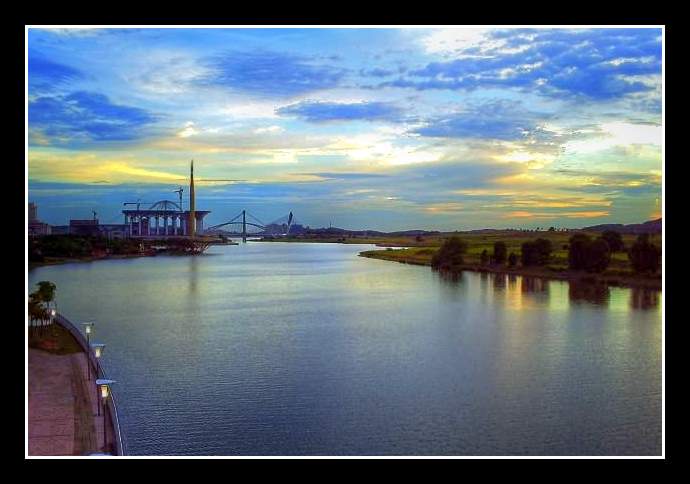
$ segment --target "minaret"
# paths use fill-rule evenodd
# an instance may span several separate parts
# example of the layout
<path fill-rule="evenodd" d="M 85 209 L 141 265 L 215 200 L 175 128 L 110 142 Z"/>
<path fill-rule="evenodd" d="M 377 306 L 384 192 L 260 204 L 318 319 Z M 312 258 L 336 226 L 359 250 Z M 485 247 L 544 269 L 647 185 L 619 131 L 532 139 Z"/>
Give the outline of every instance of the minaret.
<path fill-rule="evenodd" d="M 193 172 L 193 159 L 191 162 L 190 181 L 189 198 L 190 196 L 189 209 L 189 226 L 188 235 L 194 237 L 196 230 L 195 205 L 194 179 Z"/>

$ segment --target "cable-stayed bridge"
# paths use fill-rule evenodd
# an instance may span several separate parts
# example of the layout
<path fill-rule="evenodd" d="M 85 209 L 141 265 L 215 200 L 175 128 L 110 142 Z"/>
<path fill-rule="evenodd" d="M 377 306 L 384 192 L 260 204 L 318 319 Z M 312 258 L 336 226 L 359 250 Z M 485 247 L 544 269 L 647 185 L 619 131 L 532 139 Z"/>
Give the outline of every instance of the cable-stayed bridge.
<path fill-rule="evenodd" d="M 289 235 L 293 225 L 299 225 L 292 212 L 269 223 L 265 223 L 247 211 L 243 209 L 240 213 L 228 221 L 205 228 L 204 233 L 211 234 L 222 229 L 228 236 L 236 236 L 244 238 L 251 236 L 276 235 Z"/>

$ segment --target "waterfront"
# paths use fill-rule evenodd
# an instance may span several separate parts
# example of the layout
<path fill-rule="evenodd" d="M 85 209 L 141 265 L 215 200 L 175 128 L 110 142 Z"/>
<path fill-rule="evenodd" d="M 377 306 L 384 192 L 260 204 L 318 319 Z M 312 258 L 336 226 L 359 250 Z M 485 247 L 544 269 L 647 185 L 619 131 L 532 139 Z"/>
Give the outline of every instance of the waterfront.
<path fill-rule="evenodd" d="M 115 381 L 122 429 L 129 454 L 187 455 L 480 455 L 524 454 L 549 455 L 657 455 L 661 453 L 661 295 L 657 292 L 616 288 L 600 289 L 572 286 L 565 282 L 466 272 L 456 280 L 441 277 L 427 268 L 356 257 L 358 252 L 374 247 L 364 245 L 251 243 L 234 246 L 211 246 L 203 256 L 164 256 L 48 266 L 30 270 L 29 283 L 48 279 L 56 283 L 59 310 L 74 322 L 96 320 L 95 340 L 109 344 L 103 361 Z"/>

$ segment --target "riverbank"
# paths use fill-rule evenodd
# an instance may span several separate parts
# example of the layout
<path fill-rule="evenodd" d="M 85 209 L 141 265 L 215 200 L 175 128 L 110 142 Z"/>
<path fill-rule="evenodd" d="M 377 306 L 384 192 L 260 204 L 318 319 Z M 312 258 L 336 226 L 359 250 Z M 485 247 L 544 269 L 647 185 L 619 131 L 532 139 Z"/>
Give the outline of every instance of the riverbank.
<path fill-rule="evenodd" d="M 569 271 L 561 267 L 546 266 L 542 267 L 524 267 L 520 266 L 512 267 L 501 265 L 483 265 L 476 263 L 466 263 L 460 267 L 460 270 L 479 272 L 513 275 L 596 284 L 604 284 L 612 286 L 658 290 L 662 289 L 662 276 L 651 277 L 641 276 L 617 270 L 608 271 L 601 274 L 595 274 L 578 271 Z M 415 265 L 431 266 L 431 259 L 435 251 L 431 249 L 400 249 L 396 250 L 373 250 L 360 252 L 359 256 L 363 257 Z"/>
<path fill-rule="evenodd" d="M 53 456 L 86 455 L 104 452 L 104 412 L 99 412 L 93 374 L 88 378 L 89 366 L 86 354 L 72 335 L 57 323 L 40 328 L 32 328 L 28 351 L 28 456 Z M 107 433 L 108 441 L 105 448 L 109 449 L 113 447 L 114 429 L 109 429 Z"/>
<path fill-rule="evenodd" d="M 144 254 L 114 254 L 99 256 L 71 257 L 45 257 L 43 261 L 29 261 L 28 266 L 29 268 L 64 264 L 69 263 L 85 263 L 103 260 L 122 259 L 145 257 L 151 257 L 157 255 L 154 253 L 148 253 Z"/>

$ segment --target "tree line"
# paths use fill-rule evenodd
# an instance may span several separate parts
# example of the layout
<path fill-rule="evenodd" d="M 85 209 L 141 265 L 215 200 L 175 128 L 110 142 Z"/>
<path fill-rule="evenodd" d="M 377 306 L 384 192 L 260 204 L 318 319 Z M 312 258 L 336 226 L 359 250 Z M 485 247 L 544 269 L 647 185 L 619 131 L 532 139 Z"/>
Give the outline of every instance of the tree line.
<path fill-rule="evenodd" d="M 580 270 L 595 273 L 603 271 L 610 265 L 612 253 L 626 251 L 621 234 L 615 231 L 606 231 L 596 238 L 584 233 L 577 233 L 570 237 L 569 242 L 564 248 L 568 248 L 568 267 L 572 270 Z M 519 257 L 514 251 L 509 253 L 505 241 L 495 241 L 491 255 L 485 248 L 480 256 L 480 265 L 503 265 L 507 263 L 509 267 L 515 267 L 519 261 L 523 267 L 548 265 L 554 248 L 551 240 L 542 238 L 522 243 Z M 661 266 L 661 249 L 650 242 L 648 234 L 641 234 L 626 253 L 635 273 L 655 274 Z M 434 269 L 445 270 L 461 270 L 468 243 L 456 235 L 446 240 L 432 258 L 431 264 Z"/>

